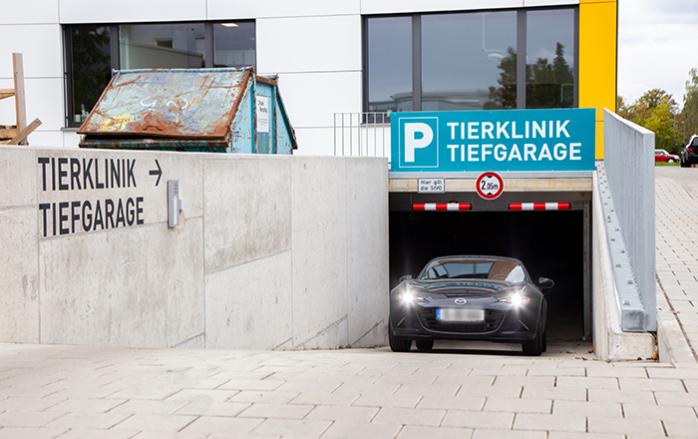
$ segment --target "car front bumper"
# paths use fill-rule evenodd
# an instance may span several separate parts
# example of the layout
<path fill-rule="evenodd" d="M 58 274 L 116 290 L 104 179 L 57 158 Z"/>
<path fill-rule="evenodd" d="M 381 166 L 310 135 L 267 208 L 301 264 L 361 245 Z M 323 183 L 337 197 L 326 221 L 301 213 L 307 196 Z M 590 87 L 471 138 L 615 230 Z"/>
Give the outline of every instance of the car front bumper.
<path fill-rule="evenodd" d="M 534 340 L 539 329 L 540 311 L 540 304 L 518 308 L 507 303 L 485 308 L 485 321 L 476 323 L 450 323 L 440 322 L 435 319 L 435 307 L 425 307 L 416 304 L 408 308 L 398 305 L 391 305 L 390 329 L 394 336 L 415 339 L 483 340 L 501 342 L 522 342 Z"/>

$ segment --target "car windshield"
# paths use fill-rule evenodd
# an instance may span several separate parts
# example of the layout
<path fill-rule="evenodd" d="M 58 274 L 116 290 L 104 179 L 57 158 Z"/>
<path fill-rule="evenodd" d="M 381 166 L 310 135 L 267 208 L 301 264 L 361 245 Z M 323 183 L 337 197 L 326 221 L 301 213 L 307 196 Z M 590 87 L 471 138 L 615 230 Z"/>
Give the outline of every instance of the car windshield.
<path fill-rule="evenodd" d="M 698 147 L 698 137 L 695 137 L 692 142 L 692 145 L 690 146 L 697 147 Z"/>
<path fill-rule="evenodd" d="M 513 283 L 523 283 L 526 279 L 526 274 L 523 266 L 515 261 L 509 260 L 489 259 L 442 259 L 433 261 L 426 266 L 420 276 L 420 280 L 453 279 L 483 279 L 508 282 Z"/>

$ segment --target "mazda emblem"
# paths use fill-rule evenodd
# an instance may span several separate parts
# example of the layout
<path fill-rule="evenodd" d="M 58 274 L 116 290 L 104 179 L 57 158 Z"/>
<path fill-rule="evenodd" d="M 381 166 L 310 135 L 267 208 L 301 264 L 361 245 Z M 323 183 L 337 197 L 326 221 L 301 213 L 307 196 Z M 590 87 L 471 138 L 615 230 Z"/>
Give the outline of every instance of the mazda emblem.
<path fill-rule="evenodd" d="M 467 300 L 463 298 L 456 298 L 455 300 L 455 304 L 459 305 L 463 305 L 467 303 Z"/>

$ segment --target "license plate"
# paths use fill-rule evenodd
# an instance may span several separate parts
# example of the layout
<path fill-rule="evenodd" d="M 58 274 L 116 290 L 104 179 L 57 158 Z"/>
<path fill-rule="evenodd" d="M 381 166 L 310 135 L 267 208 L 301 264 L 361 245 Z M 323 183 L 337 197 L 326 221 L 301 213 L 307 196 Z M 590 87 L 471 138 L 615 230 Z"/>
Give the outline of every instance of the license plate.
<path fill-rule="evenodd" d="M 443 178 L 419 178 L 418 181 L 418 193 L 445 193 L 445 182 Z"/>
<path fill-rule="evenodd" d="M 449 308 L 448 308 L 440 308 L 436 310 L 436 320 L 444 322 L 483 322 L 485 316 L 484 310 L 480 309 Z"/>

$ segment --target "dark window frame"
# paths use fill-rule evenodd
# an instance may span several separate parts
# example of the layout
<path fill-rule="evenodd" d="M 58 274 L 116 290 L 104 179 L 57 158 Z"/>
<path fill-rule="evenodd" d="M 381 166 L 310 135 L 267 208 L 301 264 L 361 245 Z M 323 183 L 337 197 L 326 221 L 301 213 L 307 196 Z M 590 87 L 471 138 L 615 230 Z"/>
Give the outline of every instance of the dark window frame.
<path fill-rule="evenodd" d="M 112 71 L 119 70 L 121 65 L 119 45 L 121 25 L 149 25 L 172 24 L 204 24 L 205 46 L 204 50 L 205 68 L 212 68 L 214 64 L 215 44 L 214 38 L 213 25 L 232 22 L 241 23 L 252 23 L 254 27 L 255 41 L 255 51 L 254 64 L 256 68 L 257 56 L 257 28 L 255 19 L 231 19 L 222 20 L 192 21 L 192 20 L 165 22 L 157 22 L 153 21 L 141 22 L 95 23 L 65 23 L 61 25 L 63 44 L 63 59 L 64 67 L 63 71 L 64 89 L 64 106 L 65 114 L 64 118 L 65 128 L 78 128 L 82 124 L 73 122 L 73 114 L 74 110 L 72 78 L 73 72 L 72 44 L 70 36 L 70 29 L 77 27 L 97 27 L 101 26 L 109 27 L 110 35 L 110 51 Z"/>
<path fill-rule="evenodd" d="M 517 100 L 516 109 L 526 109 L 526 79 L 527 25 L 527 12 L 531 11 L 552 10 L 573 10 L 573 24 L 574 66 L 573 73 L 574 77 L 573 108 L 578 108 L 579 82 L 579 5 L 555 5 L 541 7 L 525 8 L 508 8 L 434 11 L 410 13 L 367 15 L 362 15 L 362 107 L 364 112 L 368 112 L 369 104 L 369 73 L 368 50 L 369 46 L 368 35 L 368 21 L 372 18 L 395 17 L 412 17 L 412 53 L 413 111 L 421 111 L 422 98 L 421 87 L 422 74 L 421 57 L 421 16 L 444 14 L 482 13 L 506 11 L 513 11 L 517 13 L 517 88 L 516 92 Z"/>

